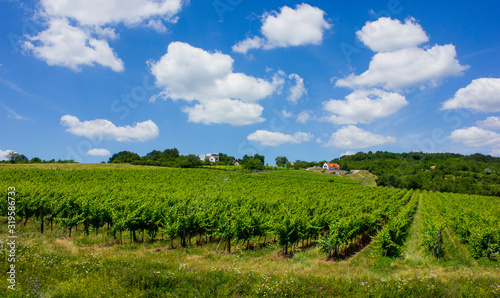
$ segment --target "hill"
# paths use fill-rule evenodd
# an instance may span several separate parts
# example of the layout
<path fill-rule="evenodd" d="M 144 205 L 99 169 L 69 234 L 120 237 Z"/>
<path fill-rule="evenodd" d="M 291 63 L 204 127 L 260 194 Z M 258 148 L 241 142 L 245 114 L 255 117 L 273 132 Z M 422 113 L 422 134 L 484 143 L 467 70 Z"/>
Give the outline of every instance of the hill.
<path fill-rule="evenodd" d="M 500 196 L 500 158 L 478 154 L 467 156 L 451 153 L 424 153 L 420 152 L 400 153 L 378 152 L 370 152 L 366 153 L 360 152 L 354 155 L 342 157 L 331 161 L 339 164 L 343 169 L 367 170 L 378 177 L 376 181 L 377 185 L 400 188 L 428 190 L 433 191 L 494 196 Z"/>

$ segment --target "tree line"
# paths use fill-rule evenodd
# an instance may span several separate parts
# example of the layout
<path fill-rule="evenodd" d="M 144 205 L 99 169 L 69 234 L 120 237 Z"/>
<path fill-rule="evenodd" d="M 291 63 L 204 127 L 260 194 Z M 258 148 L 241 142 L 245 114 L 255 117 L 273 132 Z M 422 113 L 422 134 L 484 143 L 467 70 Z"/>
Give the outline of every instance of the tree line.
<path fill-rule="evenodd" d="M 34 157 L 30 159 L 25 155 L 12 151 L 7 154 L 7 159 L 5 160 L 0 161 L 0 163 L 15 163 L 19 164 L 26 163 L 77 163 L 73 160 L 60 160 L 60 159 L 56 161 L 55 159 L 47 160 L 43 160 L 38 157 Z"/>
<path fill-rule="evenodd" d="M 183 155 L 180 154 L 177 148 L 165 149 L 164 151 L 154 150 L 141 157 L 139 154 L 127 151 L 122 151 L 114 154 L 108 161 L 108 163 L 129 163 L 135 165 L 142 165 L 168 167 L 181 168 L 195 168 L 207 165 L 214 165 L 207 159 L 202 161 L 198 156 L 193 154 Z M 233 156 L 222 153 L 216 155 L 219 159 L 217 164 L 226 166 L 241 165 L 243 169 L 252 170 L 263 170 L 264 168 L 265 156 L 257 154 L 253 156 L 244 155 L 243 159 L 237 159 Z"/>

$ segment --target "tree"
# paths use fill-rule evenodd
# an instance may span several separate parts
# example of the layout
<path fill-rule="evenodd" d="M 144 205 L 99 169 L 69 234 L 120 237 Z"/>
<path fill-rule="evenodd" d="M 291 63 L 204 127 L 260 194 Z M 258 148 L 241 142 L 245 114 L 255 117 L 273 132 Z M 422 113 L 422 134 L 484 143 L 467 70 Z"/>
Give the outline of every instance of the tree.
<path fill-rule="evenodd" d="M 41 163 L 42 161 L 40 158 L 36 157 L 35 157 L 31 159 L 30 162 L 35 163 Z"/>
<path fill-rule="evenodd" d="M 260 159 L 253 158 L 246 162 L 242 164 L 242 168 L 246 170 L 262 170 L 264 169 L 264 165 Z"/>
<path fill-rule="evenodd" d="M 135 153 L 127 151 L 121 151 L 121 152 L 113 154 L 113 156 L 109 159 L 108 163 L 131 163 L 136 160 L 140 160 L 142 158 L 136 153 Z"/>
<path fill-rule="evenodd" d="M 158 160 L 162 158 L 163 156 L 162 152 L 157 150 L 154 150 L 145 155 L 144 157 L 145 159 L 150 160 Z"/>
<path fill-rule="evenodd" d="M 263 166 L 265 163 L 265 157 L 262 155 L 255 154 L 253 158 L 255 159 L 259 159 L 261 162 Z"/>
<path fill-rule="evenodd" d="M 181 155 L 179 155 L 179 150 L 176 148 L 172 148 L 174 149 L 167 149 L 163 151 L 163 157 L 169 159 L 173 158 L 177 158 Z"/>
<path fill-rule="evenodd" d="M 29 160 L 25 155 L 17 153 L 18 152 L 10 151 L 7 156 L 7 158 L 11 163 L 24 162 L 29 161 Z"/>
<path fill-rule="evenodd" d="M 222 153 L 220 153 L 218 154 L 219 158 L 219 164 L 226 165 L 233 165 L 233 160 L 235 160 L 235 158 L 233 156 L 229 156 L 229 155 Z"/>
<path fill-rule="evenodd" d="M 7 161 L 8 159 L 11 163 L 15 163 L 18 158 L 19 158 L 19 154 L 13 151 L 10 151 L 7 155 Z"/>
<path fill-rule="evenodd" d="M 179 162 L 179 166 L 182 168 L 192 168 L 199 167 L 202 163 L 198 156 L 191 154 L 187 156 L 182 156 L 177 159 L 181 162 Z"/>
<path fill-rule="evenodd" d="M 283 156 L 278 156 L 277 158 L 276 156 L 275 162 L 276 160 L 276 165 L 279 167 L 283 167 L 287 164 L 288 160 L 287 157 Z"/>

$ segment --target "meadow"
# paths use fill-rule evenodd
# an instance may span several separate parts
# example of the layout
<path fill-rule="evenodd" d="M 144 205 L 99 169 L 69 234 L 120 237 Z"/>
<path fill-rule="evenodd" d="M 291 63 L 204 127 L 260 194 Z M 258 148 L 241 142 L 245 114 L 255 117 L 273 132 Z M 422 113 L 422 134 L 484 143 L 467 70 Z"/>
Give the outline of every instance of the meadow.
<path fill-rule="evenodd" d="M 109 164 L 91 165 L 68 164 L 64 165 L 1 165 L 0 170 L 0 186 L 5 198 L 1 207 L 1 270 L 6 273 L 12 263 L 16 269 L 16 291 L 11 291 L 6 277 L 0 280 L 0 297 L 198 297 L 243 296 L 384 297 L 405 296 L 428 297 L 500 297 L 499 234 L 500 198 L 364 186 L 363 181 L 301 170 L 269 170 L 262 172 L 248 172 L 232 167 L 181 169 Z M 9 187 L 14 187 L 15 209 L 16 261 L 10 263 L 8 242 L 9 230 L 8 206 Z"/>

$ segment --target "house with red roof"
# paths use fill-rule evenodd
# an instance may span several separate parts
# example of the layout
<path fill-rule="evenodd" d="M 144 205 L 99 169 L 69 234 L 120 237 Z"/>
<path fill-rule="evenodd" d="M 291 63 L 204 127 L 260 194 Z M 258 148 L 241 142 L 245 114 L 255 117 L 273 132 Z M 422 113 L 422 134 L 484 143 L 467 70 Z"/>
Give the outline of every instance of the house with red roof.
<path fill-rule="evenodd" d="M 323 169 L 328 170 L 339 170 L 340 168 L 340 166 L 338 164 L 334 163 L 326 163 L 323 165 Z"/>

